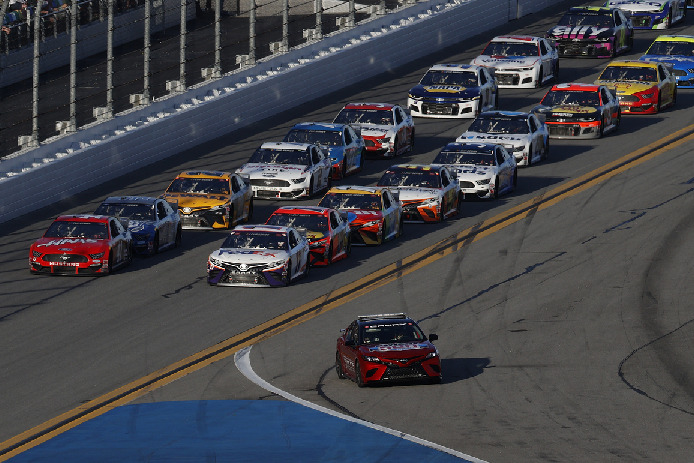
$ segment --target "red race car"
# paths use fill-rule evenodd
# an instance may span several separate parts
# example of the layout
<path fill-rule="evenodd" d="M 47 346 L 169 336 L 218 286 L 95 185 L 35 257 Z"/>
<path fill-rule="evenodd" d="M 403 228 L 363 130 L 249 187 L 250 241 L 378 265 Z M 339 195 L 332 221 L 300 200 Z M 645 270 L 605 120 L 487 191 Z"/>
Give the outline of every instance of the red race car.
<path fill-rule="evenodd" d="M 328 208 L 312 206 L 288 206 L 278 208 L 268 219 L 266 224 L 293 227 L 308 238 L 310 251 L 310 265 L 326 265 L 347 258 L 351 252 L 350 226 L 347 217 L 347 213 Z"/>
<path fill-rule="evenodd" d="M 438 339 L 438 335 L 430 334 L 428 339 L 415 321 L 403 313 L 360 316 L 354 320 L 337 340 L 336 359 L 336 372 L 340 379 L 349 378 L 355 381 L 359 387 L 374 383 L 390 381 L 401 381 L 426 380 L 433 383 L 440 383 L 442 379 L 441 363 L 438 352 L 432 342 Z"/>
<path fill-rule="evenodd" d="M 95 215 L 64 215 L 55 219 L 43 236 L 32 245 L 29 252 L 30 271 L 36 274 L 40 273 L 70 275 L 105 275 L 120 267 L 127 265 L 132 261 L 133 251 L 132 237 L 127 228 L 118 218 Z"/>

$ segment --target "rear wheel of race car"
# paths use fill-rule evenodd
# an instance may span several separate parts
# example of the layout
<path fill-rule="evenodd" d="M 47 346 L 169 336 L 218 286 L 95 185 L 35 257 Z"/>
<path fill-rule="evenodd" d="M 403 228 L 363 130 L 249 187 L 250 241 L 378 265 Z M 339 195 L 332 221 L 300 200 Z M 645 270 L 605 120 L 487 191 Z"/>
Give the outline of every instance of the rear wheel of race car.
<path fill-rule="evenodd" d="M 182 239 L 182 229 L 180 225 L 179 225 L 177 229 L 174 243 L 174 247 L 176 248 L 180 246 Z"/>
<path fill-rule="evenodd" d="M 336 353 L 336 357 L 335 368 L 338 378 L 342 380 L 347 378 L 346 377 L 342 365 L 339 353 Z"/>
<path fill-rule="evenodd" d="M 155 255 L 159 253 L 160 244 L 159 233 L 157 232 L 156 231 L 155 236 L 153 242 L 153 254 L 155 254 Z"/>
<path fill-rule="evenodd" d="M 363 388 L 365 385 L 361 372 L 361 369 L 359 359 L 355 360 L 355 383 L 356 381 L 358 387 Z"/>

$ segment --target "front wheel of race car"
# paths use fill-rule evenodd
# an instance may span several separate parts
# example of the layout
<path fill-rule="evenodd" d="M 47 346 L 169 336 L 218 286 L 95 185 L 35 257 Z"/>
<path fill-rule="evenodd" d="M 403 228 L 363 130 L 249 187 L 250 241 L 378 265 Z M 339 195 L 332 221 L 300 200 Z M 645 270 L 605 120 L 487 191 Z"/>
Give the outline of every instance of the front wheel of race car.
<path fill-rule="evenodd" d="M 364 167 L 366 152 L 366 150 L 362 150 L 360 154 L 359 169 L 360 172 L 363 171 Z"/>
<path fill-rule="evenodd" d="M 539 88 L 542 87 L 544 71 L 543 67 L 541 66 L 538 73 L 535 85 L 535 88 Z"/>
<path fill-rule="evenodd" d="M 399 151 L 399 141 L 397 137 L 398 136 L 396 136 L 393 142 L 393 150 L 392 157 L 396 157 L 398 155 Z"/>
<path fill-rule="evenodd" d="M 355 381 L 358 387 L 363 388 L 365 385 L 361 372 L 361 369 L 359 359 L 355 360 Z"/>
<path fill-rule="evenodd" d="M 549 152 L 550 140 L 548 137 L 544 145 L 542 153 L 542 160 L 546 160 L 548 157 Z"/>
<path fill-rule="evenodd" d="M 153 242 L 153 247 L 152 254 L 156 255 L 157 254 L 159 253 L 160 246 L 160 242 L 159 233 L 157 232 L 156 231 L 155 236 Z"/>
<path fill-rule="evenodd" d="M 292 280 L 292 263 L 290 259 L 287 264 L 287 270 L 285 278 L 284 285 L 285 287 L 290 285 Z"/>
<path fill-rule="evenodd" d="M 177 229 L 174 244 L 175 249 L 181 245 L 182 237 L 182 227 L 179 225 Z"/>
<path fill-rule="evenodd" d="M 500 183 L 498 177 L 497 177 L 495 181 L 495 189 L 493 195 L 493 199 L 496 200 L 499 198 L 499 193 Z"/>
<path fill-rule="evenodd" d="M 310 181 L 308 192 L 308 197 L 312 199 L 315 194 L 314 187 L 314 181 L 313 176 Z"/>
<path fill-rule="evenodd" d="M 249 208 L 246 220 L 246 222 L 250 222 L 252 220 L 254 211 L 254 207 L 253 198 L 251 198 L 249 204 Z"/>
<path fill-rule="evenodd" d="M 495 96 L 495 104 L 494 109 L 497 110 L 500 108 L 499 103 L 499 98 L 500 98 L 499 94 L 499 90 L 498 87 Z"/>
<path fill-rule="evenodd" d="M 604 135 L 605 127 L 605 123 L 604 116 L 601 120 L 599 130 L 598 138 L 602 138 Z"/>
<path fill-rule="evenodd" d="M 515 191 L 517 187 L 517 169 L 515 169 L 513 174 L 512 183 L 512 189 Z"/>
<path fill-rule="evenodd" d="M 413 129 L 411 134 L 409 146 L 409 151 L 412 152 L 413 152 L 414 147 L 415 143 L 415 130 Z"/>
<path fill-rule="evenodd" d="M 343 369 L 339 353 L 339 351 L 336 355 L 335 369 L 338 377 L 340 380 L 346 379 L 346 376 Z"/>

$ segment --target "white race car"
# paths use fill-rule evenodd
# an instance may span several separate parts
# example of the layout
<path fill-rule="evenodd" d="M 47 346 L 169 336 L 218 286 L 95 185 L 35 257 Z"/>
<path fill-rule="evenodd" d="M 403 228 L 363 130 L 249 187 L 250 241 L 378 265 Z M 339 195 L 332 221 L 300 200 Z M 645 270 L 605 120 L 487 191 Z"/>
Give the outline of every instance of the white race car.
<path fill-rule="evenodd" d="M 545 83 L 558 77 L 559 67 L 559 57 L 556 48 L 545 38 L 529 36 L 500 36 L 492 39 L 478 57 L 470 62 L 475 65 L 493 68 L 499 88 L 529 88 L 540 87 Z"/>
<path fill-rule="evenodd" d="M 261 145 L 246 163 L 236 171 L 239 175 L 249 180 L 252 188 L 254 197 L 278 199 L 294 199 L 302 197 L 311 197 L 317 192 L 329 189 L 331 182 L 331 161 L 321 147 L 312 144 L 283 142 L 266 142 Z"/>
<path fill-rule="evenodd" d="M 260 287 L 277 286 L 287 286 L 294 280 L 309 273 L 309 241 L 295 229 L 291 227 L 264 225 L 242 225 L 234 228 L 218 250 L 209 255 L 207 267 L 209 285 L 234 286 L 256 286 Z"/>
<path fill-rule="evenodd" d="M 622 10 L 629 19 L 635 29 L 669 29 L 673 24 L 681 22 L 685 20 L 687 10 L 687 6 L 685 0 L 608 0 L 605 6 Z"/>
<path fill-rule="evenodd" d="M 455 141 L 473 143 L 490 143 L 503 145 L 509 153 L 513 155 L 518 165 L 523 166 L 529 166 L 533 163 L 547 158 L 549 151 L 549 132 L 545 122 L 532 113 L 501 111 L 484 112 L 469 126 L 468 130 L 459 136 Z"/>
<path fill-rule="evenodd" d="M 412 116 L 438 118 L 475 118 L 480 112 L 498 108 L 499 99 L 498 94 L 498 86 L 492 70 L 480 66 L 460 64 L 438 64 L 430 68 L 417 85 L 408 91 L 408 106 Z"/>
<path fill-rule="evenodd" d="M 508 153 L 503 146 L 492 144 L 452 142 L 446 145 L 436 157 L 433 163 L 445 165 L 455 172 L 463 194 L 481 198 L 497 199 L 499 195 L 515 190 L 517 183 L 517 167 L 514 157 Z"/>

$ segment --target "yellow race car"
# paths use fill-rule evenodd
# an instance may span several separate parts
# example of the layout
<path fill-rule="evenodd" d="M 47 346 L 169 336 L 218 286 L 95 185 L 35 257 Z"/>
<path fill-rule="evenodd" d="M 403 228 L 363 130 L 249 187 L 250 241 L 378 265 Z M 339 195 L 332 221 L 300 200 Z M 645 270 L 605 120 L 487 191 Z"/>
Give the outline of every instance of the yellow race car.
<path fill-rule="evenodd" d="M 252 218 L 253 210 L 253 195 L 251 187 L 236 173 L 213 171 L 196 170 L 183 172 L 174 179 L 161 197 L 171 202 L 178 202 L 178 210 L 181 217 L 182 229 L 207 229 L 230 228 L 242 222 L 247 222 Z"/>
<path fill-rule="evenodd" d="M 674 105 L 677 94 L 677 85 L 676 78 L 672 72 L 672 67 L 665 63 L 628 60 L 617 60 L 608 64 L 595 83 L 599 85 L 603 85 L 616 92 L 622 113 L 634 113 L 651 114 L 659 112 L 663 108 Z"/>

